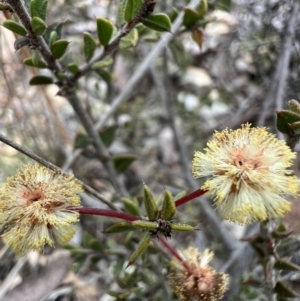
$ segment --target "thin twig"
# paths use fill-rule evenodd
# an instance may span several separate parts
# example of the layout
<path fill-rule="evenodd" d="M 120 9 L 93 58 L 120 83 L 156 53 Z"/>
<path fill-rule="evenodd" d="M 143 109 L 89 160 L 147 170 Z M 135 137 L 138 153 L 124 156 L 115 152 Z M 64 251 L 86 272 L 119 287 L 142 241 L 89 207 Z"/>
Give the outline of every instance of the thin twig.
<path fill-rule="evenodd" d="M 27 257 L 23 257 L 19 259 L 9 273 L 3 282 L 0 288 L 0 300 L 3 300 L 3 298 L 9 290 L 12 283 L 14 279 L 20 271 L 26 262 L 27 261 Z"/>
<path fill-rule="evenodd" d="M 103 143 L 99 135 L 95 129 L 94 129 L 92 121 L 89 116 L 84 109 L 77 95 L 74 90 L 69 90 L 66 96 L 80 120 L 90 138 L 91 138 L 93 144 L 109 174 L 111 182 L 118 193 L 123 196 L 127 196 L 129 195 L 125 188 L 118 180 L 117 173 L 110 158 L 110 155 L 106 147 Z"/>
<path fill-rule="evenodd" d="M 167 116 L 172 128 L 178 151 L 179 151 L 180 159 L 183 171 L 187 184 L 195 190 L 194 192 L 184 197 L 176 202 L 176 206 L 179 206 L 191 200 L 204 194 L 205 192 L 200 189 L 198 184 L 193 178 L 190 171 L 190 160 L 189 155 L 186 148 L 180 131 L 175 121 L 175 114 L 173 106 L 173 102 L 171 101 L 169 93 L 167 93 L 168 89 L 168 84 L 158 77 L 156 72 L 153 77 L 155 82 L 158 86 L 159 93 L 165 108 Z M 222 221 L 211 207 L 211 205 L 203 197 L 200 200 L 202 207 L 201 213 L 209 222 L 213 228 L 219 238 L 223 241 L 227 251 L 232 252 L 235 248 L 235 243 L 233 237 L 230 236 L 226 230 L 222 225 Z M 163 70 L 167 71 L 167 67 L 165 63 Z M 166 72 L 163 78 L 167 78 L 168 74 Z M 152 72 L 156 69 L 152 68 Z"/>
<path fill-rule="evenodd" d="M 86 131 L 91 139 L 94 146 L 98 154 L 104 162 L 104 164 L 108 172 L 113 185 L 117 193 L 124 196 L 128 196 L 128 193 L 122 183 L 118 181 L 117 173 L 110 159 L 110 157 L 106 148 L 97 132 L 93 127 L 93 124 L 91 119 L 84 109 L 80 101 L 73 88 L 70 87 L 62 93 L 67 99 L 73 108 L 80 120 Z M 31 18 L 23 2 L 24 1 L 12 0 L 8 3 L 17 15 L 21 21 L 27 32 L 29 37 L 32 44 L 39 48 L 41 54 L 54 74 L 58 72 L 62 72 L 63 70 L 58 60 L 55 60 L 50 50 L 43 37 L 35 35 L 32 29 L 31 24 Z"/>
<path fill-rule="evenodd" d="M 28 157 L 34 160 L 44 166 L 54 171 L 62 174 L 66 176 L 69 176 L 69 174 L 65 172 L 55 165 L 48 161 L 40 157 L 31 151 L 24 147 L 16 143 L 2 134 L 0 132 L 0 141 L 8 145 L 22 153 Z M 106 198 L 91 187 L 81 181 L 77 179 L 78 182 L 83 186 L 84 190 L 92 195 L 104 203 L 112 209 L 118 211 L 118 208 L 109 201 Z"/>
<path fill-rule="evenodd" d="M 120 94 L 113 100 L 109 110 L 107 111 L 95 125 L 95 127 L 97 130 L 101 129 L 115 112 L 120 105 L 129 97 L 137 84 L 142 78 L 145 74 L 153 62 L 153 61 L 159 54 L 169 43 L 175 36 L 181 27 L 184 13 L 183 10 L 178 16 L 172 27 L 171 33 L 167 33 L 162 35 L 161 39 L 150 52 L 146 58 L 145 58 L 135 70 L 136 70 Z M 188 6 L 189 8 L 193 9 L 199 4 L 199 0 L 192 0 Z"/>
<path fill-rule="evenodd" d="M 297 27 L 296 25 L 299 8 L 299 3 L 295 2 L 293 5 L 293 9 L 290 16 L 286 31 L 285 37 L 283 43 L 283 48 L 277 62 L 275 71 L 272 78 L 271 86 L 263 103 L 261 113 L 259 117 L 257 122 L 258 126 L 263 126 L 266 120 L 270 114 L 270 108 L 274 102 L 277 110 L 282 109 L 283 106 L 284 94 L 289 73 L 289 64 L 291 56 L 292 50 L 292 45 L 295 35 Z"/>

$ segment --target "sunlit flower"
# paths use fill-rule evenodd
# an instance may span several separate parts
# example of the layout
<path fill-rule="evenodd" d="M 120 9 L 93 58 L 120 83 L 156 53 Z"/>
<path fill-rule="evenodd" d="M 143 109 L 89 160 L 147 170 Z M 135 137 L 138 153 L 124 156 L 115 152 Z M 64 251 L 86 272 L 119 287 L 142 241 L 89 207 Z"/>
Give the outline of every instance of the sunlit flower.
<path fill-rule="evenodd" d="M 221 132 L 215 132 L 212 140 L 208 142 L 204 153 L 199 152 L 195 152 L 192 170 L 195 178 L 208 176 L 210 177 L 201 188 L 208 191 L 208 194 L 214 196 L 215 205 L 220 209 L 221 216 L 225 219 L 242 224 L 249 224 L 255 221 L 263 221 L 269 218 L 282 217 L 290 208 L 290 203 L 284 199 L 284 195 L 288 194 L 293 195 L 297 195 L 299 191 L 299 183 L 297 177 L 292 175 L 291 171 L 286 169 L 292 165 L 292 161 L 295 157 L 295 153 L 293 153 L 284 141 L 279 140 L 272 134 L 268 133 L 266 128 L 262 127 L 258 128 L 250 128 L 250 124 L 245 124 L 239 129 L 234 131 L 225 129 Z"/>
<path fill-rule="evenodd" d="M 15 176 L 8 178 L 5 185 L 0 191 L 0 224 L 3 228 L 4 232 L 2 236 L 7 244 L 11 246 L 15 252 L 24 255 L 31 249 L 42 251 L 45 244 L 47 244 L 54 248 L 55 243 L 64 244 L 68 242 L 75 234 L 76 228 L 75 224 L 78 220 L 79 214 L 71 208 L 79 207 L 80 203 L 79 193 L 82 192 L 82 187 L 74 180 L 73 176 L 66 176 L 37 165 L 29 165 L 24 168 Z"/>
<path fill-rule="evenodd" d="M 172 288 L 174 292 L 181 301 L 198 301 L 202 300 L 209 301 L 215 301 L 221 299 L 225 293 L 228 280 L 228 275 L 222 273 L 218 273 L 211 267 L 208 264 L 213 257 L 213 253 L 206 249 L 202 254 L 195 248 L 190 247 L 180 253 L 184 261 L 180 262 L 175 257 L 171 261 L 171 272 L 168 277 Z"/>

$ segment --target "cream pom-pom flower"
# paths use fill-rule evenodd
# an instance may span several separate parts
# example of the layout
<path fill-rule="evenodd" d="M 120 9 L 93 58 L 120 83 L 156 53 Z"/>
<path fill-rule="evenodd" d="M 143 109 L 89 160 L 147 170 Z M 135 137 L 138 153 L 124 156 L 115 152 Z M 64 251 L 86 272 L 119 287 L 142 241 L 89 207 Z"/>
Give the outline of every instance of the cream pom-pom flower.
<path fill-rule="evenodd" d="M 79 215 L 74 209 L 80 206 L 80 199 L 79 194 L 83 191 L 81 185 L 77 183 L 73 176 L 66 176 L 37 165 L 27 165 L 14 176 L 8 178 L 5 184 L 0 191 L 0 224 L 3 228 L 3 232 L 2 236 L 7 244 L 17 253 L 24 255 L 31 249 L 42 251 L 46 243 L 54 248 L 55 242 L 63 245 L 69 241 L 75 233 L 76 229 L 75 223 L 78 221 Z"/>
<path fill-rule="evenodd" d="M 284 141 L 279 140 L 272 134 L 268 133 L 265 127 L 251 128 L 251 124 L 245 124 L 239 129 L 233 131 L 226 129 L 221 132 L 215 132 L 212 140 L 208 142 L 204 153 L 195 151 L 192 168 L 194 178 L 209 177 L 201 188 L 207 191 L 209 195 L 213 196 L 216 207 L 220 208 L 220 213 L 223 218 L 240 224 L 249 224 L 255 221 L 263 221 L 269 218 L 283 217 L 286 212 L 290 210 L 290 203 L 283 197 L 286 195 L 297 195 L 299 192 L 299 182 L 297 177 L 293 175 L 287 168 L 291 166 L 292 162 L 296 155 L 289 148 Z"/>
<path fill-rule="evenodd" d="M 211 301 L 215 301 L 221 299 L 225 293 L 229 278 L 227 274 L 217 272 L 207 264 L 212 260 L 214 254 L 207 249 L 201 253 L 195 248 L 191 247 L 180 252 L 182 259 L 180 263 L 176 257 L 171 260 L 171 271 L 168 276 L 170 284 L 174 292 L 181 301 L 198 301 L 202 300 Z"/>

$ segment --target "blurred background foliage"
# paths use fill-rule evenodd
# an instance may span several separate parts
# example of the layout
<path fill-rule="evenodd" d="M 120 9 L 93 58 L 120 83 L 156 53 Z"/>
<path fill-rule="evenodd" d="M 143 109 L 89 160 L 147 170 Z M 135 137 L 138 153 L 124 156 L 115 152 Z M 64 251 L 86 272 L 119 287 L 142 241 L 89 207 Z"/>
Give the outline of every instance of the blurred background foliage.
<path fill-rule="evenodd" d="M 195 189 L 189 170 L 194 150 L 202 150 L 213 131 L 228 128 L 234 129 L 247 122 L 257 125 L 265 125 L 276 133 L 274 109 L 284 109 L 289 98 L 299 99 L 299 18 L 292 18 L 298 4 L 291 0 L 209 0 L 207 12 L 195 22 L 192 12 L 185 11 L 184 23 L 157 57 L 147 66 L 147 70 L 100 130 L 101 137 L 115 161 L 119 181 L 123 183 L 133 201 L 142 209 L 142 180 L 146 183 L 160 201 L 165 186 L 175 195 L 183 191 Z M 169 256 L 155 240 L 144 256 L 136 264 L 125 269 L 128 259 L 140 240 L 143 231 L 112 234 L 104 234 L 103 230 L 114 224 L 113 220 L 96 217 L 82 216 L 78 233 L 66 248 L 69 252 L 59 249 L 40 255 L 31 253 L 10 281 L 10 290 L 2 300 L 34 300 L 177 300 L 168 287 L 167 276 Z M 0 27 L 0 129 L 4 134 L 48 160 L 69 171 L 113 201 L 120 209 L 129 210 L 115 193 L 109 176 L 98 158 L 72 108 L 64 97 L 58 96 L 59 85 L 29 85 L 30 79 L 37 75 L 53 76 L 49 70 L 30 67 L 23 64 L 24 59 L 34 55 L 34 51 L 24 47 L 16 52 L 14 48 L 15 35 L 4 27 Z M 214 267 L 230 274 L 230 287 L 223 300 L 271 300 L 265 292 L 263 269 L 249 244 L 238 240 L 258 228 L 238 226 L 222 221 L 220 227 L 225 228 L 234 249 L 224 250 L 223 239 L 217 236 L 210 224 L 210 219 L 203 214 L 201 204 L 196 200 L 179 209 L 176 216 L 178 220 L 201 220 L 198 231 L 188 234 L 174 233 L 171 243 L 178 249 L 191 245 L 198 247 L 201 251 L 208 247 L 215 252 Z M 125 41 L 111 56 L 114 61 L 106 67 L 91 71 L 77 82 L 76 89 L 79 99 L 95 124 L 100 121 L 117 97 L 122 97 L 122 92 L 150 53 L 167 33 L 152 30 L 140 24 L 137 28 L 138 38 L 131 37 L 129 48 Z M 87 60 L 83 32 L 97 41 L 96 17 L 107 18 L 119 30 L 118 8 L 122 1 L 94 0 L 49 0 L 46 24 L 61 34 L 61 38 L 70 42 L 66 52 L 60 60 L 66 71 L 69 64 L 83 65 Z M 6 145 L 0 144 L 0 178 L 2 182 L 22 165 L 33 162 Z M 166 13 L 173 22 L 189 1 L 166 0 L 157 2 L 154 13 Z M 10 273 L 9 271 L 20 262 L 2 243 L 0 277 L 2 287 Z M 106 208 L 103 204 L 86 194 L 83 198 L 83 205 Z M 297 209 L 289 219 L 296 235 L 299 230 Z M 0 15 L 1 24 L 8 18 L 17 20 L 16 16 L 6 12 Z M 299 256 L 296 240 L 291 245 L 295 248 L 286 255 Z M 30 287 L 40 292 L 43 298 L 34 299 Z M 54 276 L 57 281 L 49 283 Z M 298 170 L 299 160 L 294 169 Z M 140 208 L 140 214 L 146 213 Z"/>

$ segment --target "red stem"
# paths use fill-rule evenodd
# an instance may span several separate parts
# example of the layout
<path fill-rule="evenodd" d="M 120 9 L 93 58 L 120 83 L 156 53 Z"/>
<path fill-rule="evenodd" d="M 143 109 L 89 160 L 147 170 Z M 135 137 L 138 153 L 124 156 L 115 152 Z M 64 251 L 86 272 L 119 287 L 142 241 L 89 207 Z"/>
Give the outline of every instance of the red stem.
<path fill-rule="evenodd" d="M 131 222 L 132 221 L 143 219 L 141 217 L 129 214 L 123 212 L 119 212 L 112 210 L 103 209 L 93 208 L 82 207 L 82 208 L 75 209 L 80 213 L 78 214 L 92 215 L 96 215 L 110 217 L 121 219 Z"/>
<path fill-rule="evenodd" d="M 179 199 L 175 202 L 175 206 L 178 207 L 198 197 L 206 193 L 207 191 L 205 190 L 199 189 Z"/>
<path fill-rule="evenodd" d="M 161 238 L 163 237 L 158 237 L 158 239 L 162 244 L 172 255 L 173 256 L 179 261 L 186 270 L 188 272 L 190 272 L 190 269 L 188 265 L 180 255 L 166 240 L 167 239 Z"/>

